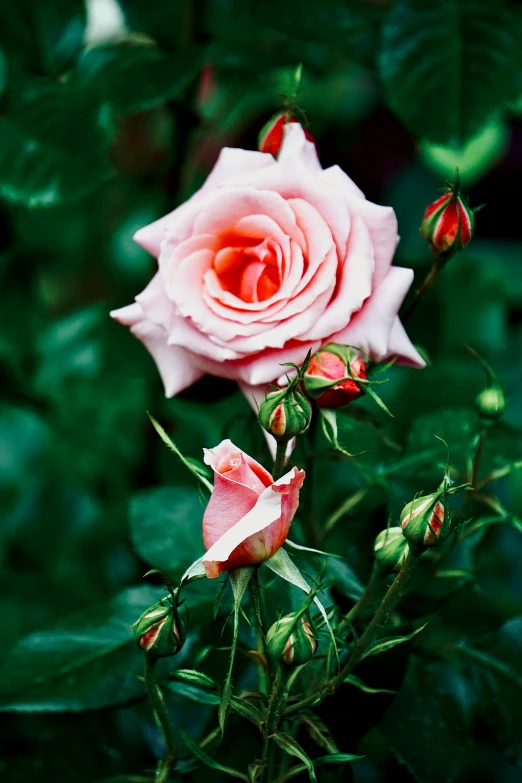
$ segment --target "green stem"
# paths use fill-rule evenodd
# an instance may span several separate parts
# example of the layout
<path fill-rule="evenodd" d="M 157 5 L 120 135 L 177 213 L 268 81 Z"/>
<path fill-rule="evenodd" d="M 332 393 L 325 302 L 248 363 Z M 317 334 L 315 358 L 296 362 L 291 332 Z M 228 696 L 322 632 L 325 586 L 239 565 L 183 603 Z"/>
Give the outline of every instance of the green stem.
<path fill-rule="evenodd" d="M 372 620 L 364 632 L 345 665 L 331 683 L 331 687 L 335 690 L 343 683 L 346 677 L 355 667 L 359 662 L 366 648 L 371 641 L 376 631 L 381 624 L 387 617 L 392 608 L 395 601 L 408 580 L 416 564 L 418 557 L 414 555 L 410 552 L 409 554 L 395 579 L 388 589 L 379 607 Z"/>
<path fill-rule="evenodd" d="M 428 273 L 420 286 L 415 293 L 413 299 L 405 310 L 400 316 L 402 323 L 405 323 L 412 315 L 425 295 L 437 280 L 439 275 L 443 268 L 447 259 L 443 262 L 438 254 L 433 251 L 433 263 Z"/>
<path fill-rule="evenodd" d="M 475 494 L 478 488 L 479 476 L 479 472 L 484 450 L 487 429 L 483 427 L 480 432 L 479 438 L 473 464 L 471 480 L 471 497 Z"/>
<path fill-rule="evenodd" d="M 254 606 L 256 625 L 257 650 L 263 657 L 269 667 L 270 661 L 267 650 L 265 637 L 267 628 L 266 607 L 259 580 L 259 570 L 256 569 L 251 580 L 250 585 Z M 259 690 L 266 695 L 269 691 L 269 684 L 270 672 L 269 668 L 266 671 L 261 664 L 257 666 Z"/>
<path fill-rule="evenodd" d="M 283 712 L 285 707 L 287 694 L 286 689 L 286 682 L 282 671 L 281 666 L 277 665 L 267 710 L 267 719 L 262 748 L 261 757 L 258 764 L 263 767 L 262 778 L 269 765 L 268 763 L 271 747 L 270 738 L 276 732 Z"/>
<path fill-rule="evenodd" d="M 145 681 L 148 694 L 151 701 L 154 714 L 163 735 L 167 748 L 167 754 L 163 760 L 159 763 L 155 777 L 155 783 L 165 783 L 168 779 L 172 768 L 178 756 L 176 739 L 174 731 L 162 693 L 155 677 L 155 669 L 157 661 L 151 659 L 147 657 L 145 667 Z"/>
<path fill-rule="evenodd" d="M 274 480 L 280 478 L 284 471 L 286 459 L 286 455 L 287 441 L 282 442 L 278 440 L 277 445 L 276 454 L 274 463 L 272 473 Z"/>
<path fill-rule="evenodd" d="M 319 691 L 314 692 L 297 703 L 290 706 L 285 712 L 285 717 L 294 714 L 334 693 L 344 681 L 346 677 L 355 667 L 359 662 L 366 648 L 372 639 L 374 634 L 382 622 L 386 619 L 401 591 L 408 580 L 418 560 L 418 556 L 410 553 L 398 574 L 388 589 L 380 605 L 370 623 L 358 641 L 348 660 L 336 677 Z"/>

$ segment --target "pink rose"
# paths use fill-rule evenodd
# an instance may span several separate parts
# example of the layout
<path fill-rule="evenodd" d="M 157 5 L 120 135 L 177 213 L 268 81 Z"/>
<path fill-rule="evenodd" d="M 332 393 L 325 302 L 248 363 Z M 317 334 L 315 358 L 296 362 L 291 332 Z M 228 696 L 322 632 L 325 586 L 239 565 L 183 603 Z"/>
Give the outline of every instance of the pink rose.
<path fill-rule="evenodd" d="M 205 462 L 212 467 L 215 476 L 214 488 L 203 518 L 203 536 L 206 553 L 202 559 L 208 578 L 215 578 L 222 572 L 236 567 L 260 563 L 272 556 L 284 543 L 299 503 L 299 493 L 306 473 L 295 467 L 275 482 L 270 474 L 256 461 L 238 448 L 229 440 L 224 440 L 215 449 L 205 449 Z"/>
<path fill-rule="evenodd" d="M 390 266 L 398 240 L 396 216 L 391 208 L 371 204 L 338 165 L 322 170 L 314 147 L 298 123 L 288 123 L 284 129 L 284 138 L 277 161 L 269 154 L 225 147 L 203 187 L 190 200 L 164 217 L 138 231 L 134 239 L 158 259 L 159 271 L 133 304 L 111 313 L 113 317 L 132 331 L 149 349 L 161 373 L 167 396 L 173 396 L 207 373 L 237 380 L 250 398 L 283 374 L 282 362 L 302 363 L 309 349 L 314 352 L 329 342 L 354 345 L 377 361 L 396 356 L 400 362 L 420 367 L 424 365 L 396 315 L 413 278 L 413 270 Z"/>

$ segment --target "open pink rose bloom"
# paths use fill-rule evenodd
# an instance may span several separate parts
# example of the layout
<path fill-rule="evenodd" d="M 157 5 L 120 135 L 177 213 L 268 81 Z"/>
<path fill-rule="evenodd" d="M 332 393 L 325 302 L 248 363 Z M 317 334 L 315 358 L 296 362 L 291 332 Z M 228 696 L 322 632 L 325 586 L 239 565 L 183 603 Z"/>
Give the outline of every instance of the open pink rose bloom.
<path fill-rule="evenodd" d="M 250 398 L 283 374 L 282 362 L 301 364 L 310 348 L 313 353 L 329 341 L 355 346 L 377 361 L 396 356 L 400 363 L 423 367 L 424 362 L 408 338 L 396 314 L 413 280 L 413 270 L 391 266 L 398 239 L 394 210 L 368 202 L 361 191 L 338 166 L 322 170 L 314 144 L 308 141 L 299 123 L 286 124 L 278 161 L 270 154 L 225 147 L 204 185 L 191 199 L 166 216 L 138 231 L 134 239 L 158 259 L 158 272 L 133 304 L 111 313 L 115 319 L 126 325 L 146 345 L 158 365 L 168 397 L 176 394 L 207 373 L 237 380 Z"/>
<path fill-rule="evenodd" d="M 241 566 L 257 564 L 269 558 L 284 544 L 299 502 L 299 494 L 305 475 L 304 471 L 293 468 L 277 481 L 256 461 L 238 448 L 229 440 L 225 440 L 215 448 L 205 450 L 205 461 L 213 469 L 215 478 L 214 489 L 204 514 L 203 525 L 204 544 L 207 551 L 202 561 L 208 577 L 212 578 L 227 570 Z"/>

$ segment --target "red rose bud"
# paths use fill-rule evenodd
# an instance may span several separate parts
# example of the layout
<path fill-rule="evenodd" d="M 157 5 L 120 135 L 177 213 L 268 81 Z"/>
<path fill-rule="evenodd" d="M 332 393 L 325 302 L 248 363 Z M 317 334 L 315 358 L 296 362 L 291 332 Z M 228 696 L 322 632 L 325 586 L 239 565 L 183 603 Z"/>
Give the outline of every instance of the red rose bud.
<path fill-rule="evenodd" d="M 275 115 L 265 124 L 260 132 L 258 139 L 258 148 L 260 152 L 269 153 L 276 157 L 280 149 L 283 138 L 283 129 L 285 124 L 299 121 L 288 112 L 280 112 Z M 315 140 L 306 128 L 303 128 L 304 133 L 307 140 L 315 144 Z"/>
<path fill-rule="evenodd" d="M 472 238 L 475 224 L 474 213 L 460 194 L 458 181 L 451 190 L 429 205 L 425 212 L 420 229 L 422 235 L 437 253 L 441 252 L 462 250 Z"/>
<path fill-rule="evenodd" d="M 360 359 L 355 350 L 346 346 L 330 343 L 322 349 L 310 359 L 304 375 L 304 383 L 307 394 L 316 401 L 320 407 L 335 408 L 347 405 L 362 395 L 361 387 L 354 378 L 366 379 L 367 365 Z"/>
<path fill-rule="evenodd" d="M 410 544 L 420 547 L 431 547 L 443 542 L 451 532 L 450 509 L 446 499 L 446 492 L 440 489 L 435 493 L 418 497 L 406 505 L 401 513 L 399 521 L 402 528 L 403 534 Z"/>
<path fill-rule="evenodd" d="M 259 420 L 262 427 L 278 441 L 285 442 L 305 432 L 310 425 L 312 414 L 311 405 L 307 399 L 293 383 L 280 391 L 270 392 L 260 406 L 259 413 Z"/>
<path fill-rule="evenodd" d="M 374 546 L 374 551 L 376 566 L 379 571 L 383 573 L 392 573 L 400 570 L 408 555 L 409 551 L 409 545 L 401 527 L 391 527 L 380 532 L 375 541 Z"/>
<path fill-rule="evenodd" d="M 292 613 L 280 619 L 270 627 L 266 639 L 268 651 L 275 660 L 288 665 L 300 665 L 309 661 L 317 650 L 317 639 L 315 630 L 308 614 Z"/>
<path fill-rule="evenodd" d="M 179 615 L 178 609 L 171 598 L 167 597 L 147 609 L 134 625 L 134 635 L 139 647 L 151 658 L 160 658 L 172 656 L 179 652 L 184 643 L 186 634 L 185 626 Z"/>

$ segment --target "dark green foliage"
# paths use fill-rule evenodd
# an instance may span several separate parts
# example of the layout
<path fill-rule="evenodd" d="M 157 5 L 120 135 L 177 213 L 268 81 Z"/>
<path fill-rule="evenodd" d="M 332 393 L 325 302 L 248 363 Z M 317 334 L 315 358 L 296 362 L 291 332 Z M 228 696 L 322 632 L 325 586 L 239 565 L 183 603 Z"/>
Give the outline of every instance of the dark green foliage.
<path fill-rule="evenodd" d="M 259 128 L 292 92 L 296 65 L 304 63 L 299 105 L 308 117 L 324 167 L 339 163 L 371 199 L 396 208 L 401 239 L 395 263 L 414 267 L 418 283 L 431 262 L 418 230 L 423 211 L 447 177 L 448 160 L 458 160 L 471 206 L 488 205 L 476 216 L 477 238 L 448 266 L 407 327 L 431 361 L 426 371 L 390 367 L 377 391 L 393 420 L 367 396 L 328 419 L 327 436 L 314 426 L 294 454 L 301 468 L 312 450 L 321 455 L 309 470 L 290 539 L 303 546 L 311 518 L 322 533 L 315 546 L 345 559 L 328 559 L 318 599 L 331 624 L 334 605 L 345 613 L 361 597 L 373 570 L 373 540 L 419 492 L 435 492 L 447 462 L 446 441 L 455 484 L 469 480 L 482 429 L 474 401 L 488 379 L 463 344 L 468 342 L 489 362 L 506 388 L 507 410 L 488 430 L 480 463 L 480 491 L 452 500 L 459 534 L 423 558 L 401 602 L 364 658 L 334 696 L 324 700 L 311 724 L 308 712 L 279 726 L 278 755 L 300 780 L 447 783 L 512 783 L 521 775 L 522 609 L 522 437 L 522 244 L 519 185 L 522 176 L 520 131 L 522 27 L 519 4 L 505 0 L 367 1 L 120 0 L 124 29 L 93 41 L 92 4 L 76 0 L 20 0 L 0 3 L 0 645 L 1 778 L 13 783 L 36 780 L 90 783 L 147 778 L 164 751 L 141 680 L 144 659 L 133 638 L 132 623 L 166 591 L 157 569 L 174 583 L 203 551 L 201 522 L 207 498 L 201 452 L 227 436 L 270 468 L 268 449 L 250 408 L 232 383 L 207 377 L 173 400 L 165 400 L 156 367 L 140 343 L 108 318 L 109 310 L 129 303 L 155 272 L 155 262 L 131 240 L 135 231 L 181 203 L 202 184 L 223 145 L 254 149 Z M 232 592 L 223 579 L 195 581 L 182 590 L 180 613 L 187 613 L 188 636 L 181 654 L 158 665 L 158 675 L 183 756 L 172 779 L 189 768 L 195 783 L 225 780 L 259 759 L 266 708 L 259 684 L 253 584 L 248 577 Z M 305 593 L 289 559 L 313 586 L 323 558 L 289 546 L 261 573 L 261 594 L 270 614 L 267 625 L 299 609 Z M 319 638 L 318 654 L 297 678 L 297 690 L 316 686 L 329 635 L 323 615 L 311 604 Z M 484 126 L 508 140 L 495 154 L 463 146 Z M 162 442 L 145 413 L 150 411 L 192 466 L 192 472 Z M 359 635 L 379 603 L 371 597 L 352 628 Z M 235 662 L 228 680 L 234 624 L 229 618 L 237 596 Z M 219 704 L 226 731 L 199 745 L 216 728 Z M 341 657 L 352 643 L 347 631 L 337 641 Z M 377 592 L 384 593 L 387 576 L 379 576 Z"/>

